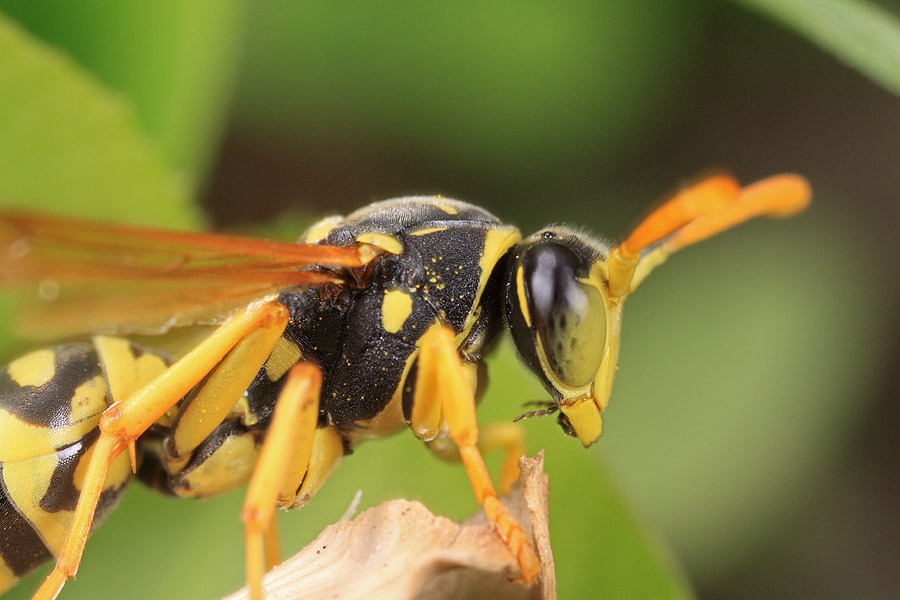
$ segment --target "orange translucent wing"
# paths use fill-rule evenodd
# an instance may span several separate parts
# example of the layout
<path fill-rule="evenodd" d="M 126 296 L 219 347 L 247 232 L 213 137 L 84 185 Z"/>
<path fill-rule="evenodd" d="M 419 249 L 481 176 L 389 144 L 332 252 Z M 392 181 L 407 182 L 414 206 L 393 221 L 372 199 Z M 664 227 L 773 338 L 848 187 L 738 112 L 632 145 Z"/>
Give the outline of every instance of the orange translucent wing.
<path fill-rule="evenodd" d="M 286 243 L 212 234 L 173 232 L 22 212 L 0 211 L 0 285 L 36 289 L 39 295 L 23 309 L 22 328 L 30 335 L 57 337 L 97 331 L 158 333 L 174 325 L 218 322 L 231 311 L 290 287 L 341 281 L 341 269 L 322 267 L 360 267 L 375 256 L 372 246 L 358 245 L 347 247 Z"/>

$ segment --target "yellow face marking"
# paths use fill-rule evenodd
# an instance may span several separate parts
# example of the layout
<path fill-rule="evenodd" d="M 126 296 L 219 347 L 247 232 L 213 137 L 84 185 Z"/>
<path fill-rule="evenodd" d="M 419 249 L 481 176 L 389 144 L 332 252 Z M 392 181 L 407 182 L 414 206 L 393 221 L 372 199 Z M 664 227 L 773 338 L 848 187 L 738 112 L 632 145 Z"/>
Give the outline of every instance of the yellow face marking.
<path fill-rule="evenodd" d="M 284 338 L 280 338 L 265 364 L 266 374 L 270 381 L 277 381 L 295 364 L 300 360 L 302 353 L 299 347 L 295 344 Z"/>
<path fill-rule="evenodd" d="M 526 325 L 529 329 L 532 327 L 532 323 L 525 292 L 524 285 L 524 270 L 522 266 L 519 266 L 516 273 L 516 288 L 520 311 L 525 321 Z"/>
<path fill-rule="evenodd" d="M 605 262 L 598 261 L 591 269 L 588 279 L 581 282 L 595 287 L 601 295 L 606 306 L 606 336 L 604 342 L 604 354 L 598 370 L 588 390 L 566 390 L 547 367 L 544 351 L 538 338 L 538 355 L 545 373 L 553 385 L 564 394 L 564 398 L 560 403 L 560 410 L 567 416 L 579 439 L 586 448 L 597 440 L 602 432 L 602 414 L 608 403 L 615 374 L 619 348 L 622 303 L 625 297 L 610 299 L 607 289 L 607 271 Z"/>
<path fill-rule="evenodd" d="M 412 311 L 413 299 L 411 295 L 405 291 L 401 290 L 390 290 L 385 293 L 382 305 L 382 320 L 384 330 L 389 333 L 396 333 L 402 328 Z"/>
<path fill-rule="evenodd" d="M 43 349 L 28 354 L 10 363 L 8 367 L 8 372 L 12 380 L 20 386 L 40 386 L 46 383 L 53 377 L 55 370 L 54 360 L 55 352 L 51 349 Z"/>
<path fill-rule="evenodd" d="M 580 398 L 569 404 L 561 404 L 560 409 L 567 417 L 575 430 L 576 434 L 585 448 L 596 442 L 602 432 L 602 421 L 601 412 L 597 405 L 589 398 Z"/>
<path fill-rule="evenodd" d="M 329 233 L 339 225 L 344 219 L 339 216 L 332 216 L 321 220 L 310 227 L 301 239 L 302 243 L 313 244 L 318 243 L 325 239 Z"/>
<path fill-rule="evenodd" d="M 401 242 L 397 238 L 385 234 L 375 233 L 367 233 L 356 237 L 357 241 L 374 245 L 392 254 L 398 255 L 403 253 L 404 248 Z"/>

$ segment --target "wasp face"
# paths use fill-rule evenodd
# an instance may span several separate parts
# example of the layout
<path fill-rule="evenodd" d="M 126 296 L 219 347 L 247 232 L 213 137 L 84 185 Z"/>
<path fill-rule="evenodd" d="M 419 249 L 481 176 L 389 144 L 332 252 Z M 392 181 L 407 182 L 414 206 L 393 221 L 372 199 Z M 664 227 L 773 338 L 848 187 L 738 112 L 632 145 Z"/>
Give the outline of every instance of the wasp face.
<path fill-rule="evenodd" d="M 618 307 L 609 301 L 605 274 L 608 251 L 605 245 L 584 235 L 555 227 L 531 236 L 518 246 L 509 267 L 506 300 L 507 318 L 518 350 L 525 363 L 540 379 L 559 405 L 561 412 L 559 423 L 567 434 L 577 436 L 586 447 L 599 437 L 602 425 L 600 414 L 607 402 L 615 366 L 618 330 Z"/>

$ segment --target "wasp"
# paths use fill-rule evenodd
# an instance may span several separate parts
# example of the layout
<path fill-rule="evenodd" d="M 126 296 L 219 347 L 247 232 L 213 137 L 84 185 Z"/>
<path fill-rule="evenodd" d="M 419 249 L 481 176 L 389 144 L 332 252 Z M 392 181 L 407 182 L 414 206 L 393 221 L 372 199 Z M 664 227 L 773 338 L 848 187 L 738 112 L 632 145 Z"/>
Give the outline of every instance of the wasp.
<path fill-rule="evenodd" d="M 112 509 L 133 477 L 176 496 L 200 498 L 248 485 L 241 517 L 245 527 L 247 578 L 253 598 L 261 598 L 261 577 L 277 560 L 273 510 L 307 504 L 340 461 L 364 440 L 381 438 L 407 427 L 442 459 L 461 461 L 490 522 L 519 564 L 521 581 L 529 583 L 541 575 L 535 553 L 523 530 L 501 502 L 481 456 L 491 450 L 505 453 L 499 488 L 503 492 L 517 477 L 517 460 L 524 450 L 523 435 L 513 422 L 478 428 L 475 413 L 480 366 L 500 332 L 510 332 L 522 363 L 541 380 L 549 395 L 548 407 L 528 415 L 557 413 L 556 423 L 587 448 L 599 438 L 617 364 L 623 302 L 648 274 L 674 252 L 758 215 L 786 217 L 806 208 L 811 190 L 804 178 L 786 173 L 742 188 L 731 176 L 717 175 L 685 188 L 655 209 L 621 244 L 611 245 L 564 226 L 551 226 L 523 239 L 518 230 L 472 204 L 440 197 L 410 197 L 374 203 L 346 217 L 332 217 L 315 224 L 294 244 L 211 234 L 171 232 L 12 211 L 0 212 L 0 276 L 5 287 L 38 287 L 41 298 L 23 309 L 22 326 L 38 334 L 87 339 L 29 352 L 0 370 L 0 593 L 51 557 L 57 563 L 33 598 L 54 599 L 77 570 L 90 530 Z M 208 337 L 178 359 L 123 337 L 131 333 L 158 333 L 186 324 L 215 325 Z"/>

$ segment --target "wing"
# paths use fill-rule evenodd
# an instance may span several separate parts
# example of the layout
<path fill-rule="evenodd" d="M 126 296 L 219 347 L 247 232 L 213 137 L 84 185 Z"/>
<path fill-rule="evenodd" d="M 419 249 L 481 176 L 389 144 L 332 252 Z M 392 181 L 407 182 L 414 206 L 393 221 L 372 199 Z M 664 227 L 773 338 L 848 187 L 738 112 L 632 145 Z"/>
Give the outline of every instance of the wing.
<path fill-rule="evenodd" d="M 160 333 L 172 326 L 216 322 L 241 307 L 295 286 L 342 283 L 345 270 L 363 266 L 378 254 L 374 247 L 363 244 L 345 247 L 285 243 L 214 234 L 174 232 L 14 211 L 0 211 L 0 284 L 38 292 L 22 311 L 21 327 L 28 336 L 60 337 L 91 332 Z"/>

